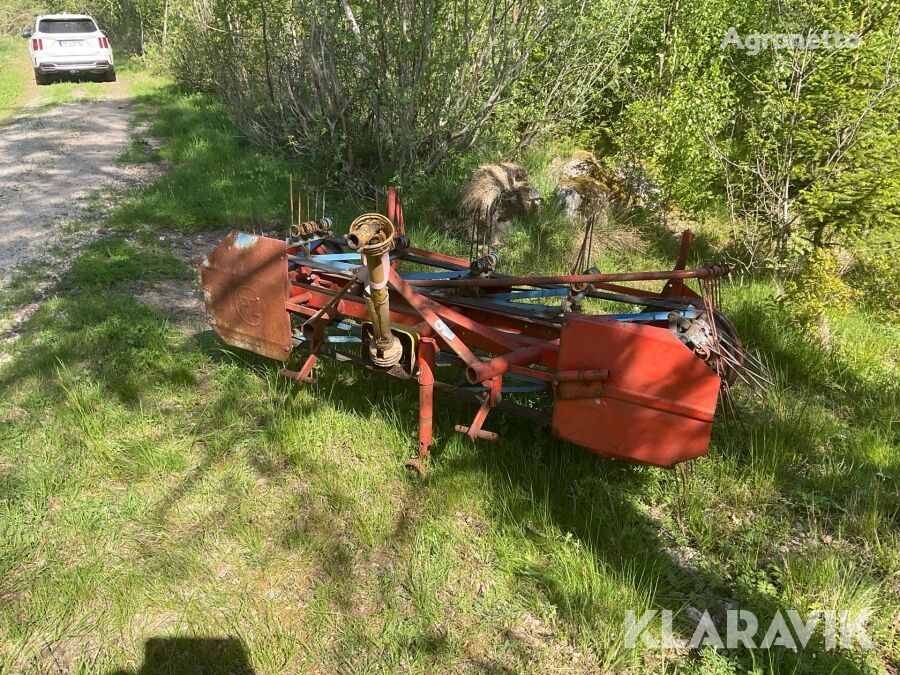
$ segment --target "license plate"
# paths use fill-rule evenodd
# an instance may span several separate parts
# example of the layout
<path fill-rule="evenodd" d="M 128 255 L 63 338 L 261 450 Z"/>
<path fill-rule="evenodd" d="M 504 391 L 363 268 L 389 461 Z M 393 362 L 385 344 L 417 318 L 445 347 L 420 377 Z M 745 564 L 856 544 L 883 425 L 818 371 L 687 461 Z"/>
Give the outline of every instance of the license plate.
<path fill-rule="evenodd" d="M 62 47 L 80 47 L 84 45 L 83 41 L 77 40 L 64 40 L 59 42 Z"/>

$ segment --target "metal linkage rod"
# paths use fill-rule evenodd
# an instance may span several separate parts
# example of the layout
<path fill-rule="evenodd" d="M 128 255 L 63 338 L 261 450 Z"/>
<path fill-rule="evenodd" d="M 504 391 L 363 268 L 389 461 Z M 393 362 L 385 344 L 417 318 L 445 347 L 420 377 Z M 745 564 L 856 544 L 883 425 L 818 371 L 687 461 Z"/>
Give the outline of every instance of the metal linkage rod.
<path fill-rule="evenodd" d="M 539 286 L 555 284 L 590 284 L 621 281 L 644 281 L 693 278 L 704 279 L 720 278 L 728 274 L 729 268 L 724 265 L 711 266 L 687 270 L 671 270 L 623 273 L 580 274 L 572 275 L 508 277 L 498 278 L 429 279 L 409 280 L 410 285 L 421 287 L 434 286 L 445 287 L 480 287 L 507 288 L 515 286 Z"/>

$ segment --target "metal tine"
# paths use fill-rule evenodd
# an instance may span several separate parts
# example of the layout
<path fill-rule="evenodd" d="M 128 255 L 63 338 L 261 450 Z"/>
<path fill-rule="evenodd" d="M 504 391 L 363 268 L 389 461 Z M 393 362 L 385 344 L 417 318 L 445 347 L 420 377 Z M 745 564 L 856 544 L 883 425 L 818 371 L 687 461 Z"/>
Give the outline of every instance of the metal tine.
<path fill-rule="evenodd" d="M 767 374 L 769 371 L 768 364 L 764 363 L 754 351 L 743 349 L 745 360 L 749 360 Z M 720 340 L 726 344 L 735 352 L 737 351 L 734 344 L 731 339 L 727 334 L 720 335 Z"/>
<path fill-rule="evenodd" d="M 755 390 L 759 387 L 759 383 L 756 382 L 748 378 L 745 373 L 742 369 L 738 367 L 734 367 L 735 376 L 742 381 L 752 389 Z"/>
<path fill-rule="evenodd" d="M 770 386 L 774 386 L 775 382 L 771 377 L 769 369 L 766 364 L 761 362 L 752 352 L 744 350 L 744 363 L 740 364 L 743 369 L 753 373 L 760 381 L 764 382 Z M 731 357 L 735 362 L 739 363 L 734 353 L 737 351 L 732 343 L 726 338 L 721 340 L 731 348 Z M 748 362 L 751 367 L 747 366 Z"/>
<path fill-rule="evenodd" d="M 734 354 L 737 350 L 730 337 L 722 332 L 718 336 L 719 342 L 727 348 L 718 350 L 717 355 L 731 366 L 737 376 L 755 391 L 763 390 L 776 385 L 771 378 L 770 371 L 767 364 L 763 363 L 756 354 L 748 350 L 744 350 L 744 363 L 740 362 Z"/>
<path fill-rule="evenodd" d="M 762 360 L 762 359 L 757 353 L 748 350 L 744 352 L 752 362 L 768 375 L 772 371 L 768 363 Z"/>
<path fill-rule="evenodd" d="M 776 382 L 776 377 L 772 375 L 773 371 L 768 358 L 765 358 L 765 355 L 760 352 L 753 355 L 759 365 L 767 374 L 773 382 Z"/>
<path fill-rule="evenodd" d="M 736 375 L 747 384 L 754 388 L 759 387 L 764 389 L 771 384 L 757 375 L 754 371 L 746 368 L 741 364 L 730 354 L 721 351 L 718 356 L 731 365 Z"/>
<path fill-rule="evenodd" d="M 723 394 L 723 418 L 727 424 L 729 419 L 733 420 L 739 425 L 741 429 L 746 429 L 741 415 L 730 387 L 725 387 Z"/>
<path fill-rule="evenodd" d="M 737 358 L 737 350 L 732 342 L 723 334 L 719 339 L 720 344 L 726 348 L 717 350 L 717 353 L 721 357 L 726 358 L 732 363 L 741 367 L 741 368 L 747 370 L 743 362 Z M 746 357 L 746 352 L 744 352 L 744 353 Z"/>
<path fill-rule="evenodd" d="M 747 370 L 737 359 L 734 355 L 726 351 L 716 351 L 716 356 L 729 364 L 739 375 L 748 374 Z"/>
<path fill-rule="evenodd" d="M 750 373 L 761 380 L 765 379 L 761 375 L 754 372 L 747 368 L 744 363 L 738 359 L 736 350 L 733 344 L 725 334 L 720 334 L 718 340 L 719 346 L 715 352 L 718 357 L 726 361 L 738 372 L 745 372 Z"/>
<path fill-rule="evenodd" d="M 770 388 L 775 386 L 775 383 L 768 379 L 757 371 L 753 369 L 744 368 L 744 372 L 746 373 L 756 381 L 764 388 Z"/>
<path fill-rule="evenodd" d="M 755 377 L 770 387 L 774 387 L 776 383 L 762 364 L 752 363 L 753 368 L 744 368 L 753 373 Z"/>

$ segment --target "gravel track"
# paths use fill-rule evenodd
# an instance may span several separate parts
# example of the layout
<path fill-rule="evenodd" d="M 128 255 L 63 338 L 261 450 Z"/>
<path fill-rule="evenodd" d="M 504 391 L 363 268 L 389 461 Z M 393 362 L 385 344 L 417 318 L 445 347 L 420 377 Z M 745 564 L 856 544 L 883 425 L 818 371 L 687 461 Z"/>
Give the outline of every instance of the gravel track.
<path fill-rule="evenodd" d="M 39 108 L 39 94 L 32 93 L 29 105 L 23 114 L 0 127 L 0 289 L 6 284 L 17 265 L 39 260 L 50 262 L 53 258 L 46 250 L 58 241 L 58 234 L 66 223 L 84 218 L 91 195 L 100 189 L 128 181 L 135 168 L 116 164 L 116 158 L 129 146 L 132 103 L 120 81 L 103 88 L 104 99 L 57 105 L 49 108 Z"/>

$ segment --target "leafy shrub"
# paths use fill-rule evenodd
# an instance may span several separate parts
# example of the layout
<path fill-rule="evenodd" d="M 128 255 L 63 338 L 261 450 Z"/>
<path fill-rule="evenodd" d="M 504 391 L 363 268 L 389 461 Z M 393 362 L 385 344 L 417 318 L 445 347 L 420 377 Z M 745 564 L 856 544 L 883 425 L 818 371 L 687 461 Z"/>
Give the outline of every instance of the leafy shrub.
<path fill-rule="evenodd" d="M 806 255 L 798 269 L 787 281 L 782 292 L 777 299 L 778 304 L 786 313 L 794 324 L 808 335 L 824 329 L 826 314 L 842 314 L 846 312 L 859 293 L 843 281 L 838 263 L 831 251 L 821 248 L 815 248 Z"/>
<path fill-rule="evenodd" d="M 876 310 L 886 310 L 886 318 L 900 323 L 900 262 L 897 249 L 886 245 L 884 248 L 868 250 L 858 255 L 856 263 L 848 275 L 848 282 L 860 293 L 862 302 Z"/>

